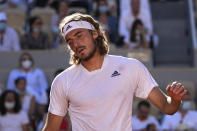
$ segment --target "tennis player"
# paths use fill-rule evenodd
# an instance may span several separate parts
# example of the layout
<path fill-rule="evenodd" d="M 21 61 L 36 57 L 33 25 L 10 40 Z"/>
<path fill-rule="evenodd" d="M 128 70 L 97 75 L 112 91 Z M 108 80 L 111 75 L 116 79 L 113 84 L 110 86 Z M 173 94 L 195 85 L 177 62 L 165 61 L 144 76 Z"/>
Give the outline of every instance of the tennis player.
<path fill-rule="evenodd" d="M 136 59 L 127 58 L 120 56 L 114 56 L 108 54 L 109 47 L 108 42 L 100 24 L 91 17 L 92 16 L 76 13 L 64 18 L 60 24 L 61 32 L 71 52 L 71 58 L 73 65 L 64 71 L 53 80 L 50 95 L 50 102 L 48 116 L 43 131 L 58 131 L 63 118 L 66 114 L 68 112 L 70 116 L 73 131 L 132 131 L 131 121 L 132 113 L 132 107 L 133 97 L 136 96 L 140 98 L 146 99 L 160 109 L 163 113 L 170 114 L 174 114 L 179 108 L 182 99 L 187 92 L 181 83 L 174 82 L 166 88 L 168 94 L 164 94 L 159 88 L 158 85 L 144 65 Z"/>

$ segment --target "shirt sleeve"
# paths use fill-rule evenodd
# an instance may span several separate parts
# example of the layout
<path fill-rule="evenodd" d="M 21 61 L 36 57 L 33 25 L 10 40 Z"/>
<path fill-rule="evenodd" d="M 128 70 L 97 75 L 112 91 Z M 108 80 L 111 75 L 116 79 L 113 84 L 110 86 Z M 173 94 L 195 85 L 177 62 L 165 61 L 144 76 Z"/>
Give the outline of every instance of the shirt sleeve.
<path fill-rule="evenodd" d="M 14 70 L 12 71 L 11 71 L 8 77 L 7 83 L 7 87 L 5 88 L 10 89 L 11 89 L 11 90 L 15 88 L 14 82 L 16 78 L 16 75 Z"/>
<path fill-rule="evenodd" d="M 19 40 L 17 32 L 13 29 L 12 32 L 12 38 L 13 42 L 12 40 L 13 44 L 13 49 L 14 51 L 18 51 L 21 50 L 20 43 L 19 45 Z"/>
<path fill-rule="evenodd" d="M 147 99 L 148 96 L 151 91 L 154 87 L 158 86 L 158 85 L 155 80 L 154 80 L 152 76 L 148 70 L 141 62 L 137 61 L 138 65 L 136 68 L 137 68 L 137 86 L 135 92 L 135 96 L 143 99 Z"/>
<path fill-rule="evenodd" d="M 158 121 L 153 115 L 152 117 L 152 121 L 155 125 L 158 131 L 161 131 L 161 126 Z"/>
<path fill-rule="evenodd" d="M 161 130 L 170 130 L 170 121 L 168 117 L 168 115 L 165 115 L 163 119 L 163 121 L 161 125 Z"/>
<path fill-rule="evenodd" d="M 66 84 L 62 84 L 67 82 L 63 80 L 65 79 L 59 79 L 59 77 L 56 77 L 52 84 L 51 89 L 50 95 L 50 99 L 49 112 L 56 115 L 61 116 L 65 116 L 67 112 L 68 105 L 68 101 L 66 89 Z"/>
<path fill-rule="evenodd" d="M 37 69 L 37 71 L 39 79 L 38 78 L 39 85 L 41 89 L 41 91 L 40 89 L 41 93 L 47 92 L 46 91 L 46 90 L 48 87 L 48 85 L 45 74 L 44 73 L 41 69 Z"/>
<path fill-rule="evenodd" d="M 21 118 L 22 122 L 21 120 L 22 124 L 23 125 L 28 124 L 29 123 L 29 119 L 27 113 L 23 111 L 21 112 L 21 116 L 22 120 Z"/>
<path fill-rule="evenodd" d="M 149 34 L 152 34 L 153 30 L 152 20 L 151 13 L 146 11 L 147 12 L 143 11 L 142 16 L 141 18 L 143 22 L 145 27 L 148 31 Z"/>
<path fill-rule="evenodd" d="M 126 15 L 122 15 L 120 18 L 119 23 L 120 21 L 119 28 L 119 34 L 123 36 L 124 36 L 124 42 L 128 43 L 129 41 L 129 35 L 130 33 L 127 28 L 126 17 Z"/>

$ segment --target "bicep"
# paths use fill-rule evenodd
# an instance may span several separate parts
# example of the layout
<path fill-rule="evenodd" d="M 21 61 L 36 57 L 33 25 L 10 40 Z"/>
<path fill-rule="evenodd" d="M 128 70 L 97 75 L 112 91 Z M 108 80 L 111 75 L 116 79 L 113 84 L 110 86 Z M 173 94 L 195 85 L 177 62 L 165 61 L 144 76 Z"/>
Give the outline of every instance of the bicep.
<path fill-rule="evenodd" d="M 151 91 L 149 95 L 148 96 L 148 101 L 150 102 L 162 111 L 163 107 L 167 101 L 167 96 L 162 92 L 164 91 L 161 91 L 158 87 L 154 87 Z"/>
<path fill-rule="evenodd" d="M 62 116 L 55 115 L 49 112 L 47 116 L 43 130 L 44 131 L 59 131 L 60 126 L 62 122 L 63 118 Z"/>

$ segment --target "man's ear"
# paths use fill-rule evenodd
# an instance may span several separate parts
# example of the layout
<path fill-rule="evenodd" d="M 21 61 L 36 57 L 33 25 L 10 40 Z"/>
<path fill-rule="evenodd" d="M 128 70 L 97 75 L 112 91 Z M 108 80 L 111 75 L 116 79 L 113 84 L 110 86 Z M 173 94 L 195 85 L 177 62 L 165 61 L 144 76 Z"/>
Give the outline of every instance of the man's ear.
<path fill-rule="evenodd" d="M 98 32 L 95 30 L 93 30 L 92 33 L 94 39 L 96 39 L 98 36 Z"/>

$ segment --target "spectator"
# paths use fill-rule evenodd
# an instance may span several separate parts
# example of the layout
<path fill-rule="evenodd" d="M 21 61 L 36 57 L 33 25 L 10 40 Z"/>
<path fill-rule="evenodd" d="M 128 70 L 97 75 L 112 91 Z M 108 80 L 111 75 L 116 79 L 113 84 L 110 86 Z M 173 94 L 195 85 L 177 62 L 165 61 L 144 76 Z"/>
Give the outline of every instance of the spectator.
<path fill-rule="evenodd" d="M 178 131 L 186 130 L 189 131 L 197 130 L 197 111 L 193 110 L 191 110 L 192 104 L 192 102 L 191 97 L 189 92 L 184 98 L 183 104 L 182 105 L 179 111 L 175 113 L 176 114 L 169 116 L 171 115 L 165 115 L 162 124 L 162 130 L 165 131 L 173 130 Z"/>
<path fill-rule="evenodd" d="M 32 16 L 34 17 L 30 17 L 29 22 L 30 28 L 30 32 L 25 34 L 21 39 L 21 45 L 22 49 L 48 49 L 52 46 L 51 45 L 49 41 L 48 35 L 44 32 L 42 30 L 42 23 L 43 25 L 41 18 L 37 16 Z"/>
<path fill-rule="evenodd" d="M 21 110 L 21 105 L 19 97 L 17 93 L 13 91 L 9 90 L 6 90 L 2 95 L 0 98 L 0 130 L 3 131 L 29 131 L 28 126 L 29 120 L 27 114 Z"/>
<path fill-rule="evenodd" d="M 124 37 L 124 43 L 127 43 L 128 45 L 129 41 L 130 32 L 133 22 L 137 19 L 141 20 L 145 28 L 149 34 L 152 34 L 153 31 L 152 26 L 152 21 L 151 17 L 150 12 L 147 12 L 141 11 L 141 1 L 139 0 L 132 0 L 131 3 L 131 9 L 133 10 L 126 12 L 128 13 L 124 13 L 123 17 L 122 15 L 120 19 L 119 30 L 119 34 Z"/>
<path fill-rule="evenodd" d="M 0 9 L 15 8 L 19 8 L 26 9 L 26 0 L 1 0 L 0 5 Z"/>
<path fill-rule="evenodd" d="M 69 0 L 70 4 L 69 5 L 69 14 L 72 14 L 78 12 L 82 13 L 86 13 L 90 14 L 91 12 L 92 6 L 91 2 L 92 4 L 92 0 Z"/>
<path fill-rule="evenodd" d="M 138 108 L 138 112 L 136 116 L 135 114 L 132 118 L 132 123 L 133 131 L 137 131 L 146 130 L 147 126 L 150 124 L 152 124 L 156 126 L 157 130 L 160 130 L 160 126 L 158 122 L 154 116 L 150 115 L 149 114 L 151 105 L 150 107 L 150 104 L 146 101 L 140 101 L 137 108 Z"/>
<path fill-rule="evenodd" d="M 58 8 L 56 12 L 57 12 L 56 15 L 52 16 L 51 22 L 51 26 L 54 38 L 53 41 L 53 48 L 57 48 L 58 44 L 60 44 L 62 40 L 62 36 L 61 38 L 59 34 L 60 33 L 59 28 L 58 26 L 60 22 L 62 19 L 63 18 L 68 15 L 68 6 L 66 1 L 60 1 L 58 5 Z"/>
<path fill-rule="evenodd" d="M 36 100 L 37 103 L 46 104 L 47 104 L 47 96 L 46 91 L 48 87 L 47 81 L 43 71 L 41 69 L 37 68 L 34 67 L 34 61 L 32 55 L 28 53 L 24 53 L 20 56 L 19 61 L 19 68 L 17 69 L 12 70 L 9 75 L 7 83 L 7 89 L 14 89 L 15 85 L 14 84 L 15 79 L 16 79 L 19 77 L 25 77 L 27 81 L 27 86 L 30 93 L 35 96 Z"/>
<path fill-rule="evenodd" d="M 34 118 L 35 112 L 35 97 L 33 96 L 27 91 L 26 86 L 26 79 L 24 77 L 20 77 L 16 79 L 15 82 L 15 91 L 19 94 L 22 105 L 22 109 L 27 113 L 29 117 L 32 122 L 31 123 L 33 122 L 35 117 Z"/>
<path fill-rule="evenodd" d="M 110 11 L 109 8 L 108 4 L 106 0 L 99 0 L 97 3 L 97 9 L 95 14 L 96 18 L 100 23 L 103 28 L 103 29 L 108 37 L 110 41 L 110 42 L 115 43 L 117 42 L 118 34 L 117 26 L 118 26 L 117 20 L 115 16 L 111 15 L 109 11 Z"/>
<path fill-rule="evenodd" d="M 5 13 L 4 12 L 0 12 L 0 51 L 18 51 L 20 50 L 20 46 L 18 36 L 15 30 L 12 28 L 8 26 L 7 25 L 7 18 Z"/>
<path fill-rule="evenodd" d="M 130 4 L 130 2 L 133 0 L 123 0 L 125 1 L 121 0 L 120 1 L 120 6 L 119 4 L 120 8 L 120 16 L 124 15 L 124 13 L 128 13 L 127 12 L 132 10 Z M 140 3 L 140 9 L 141 11 L 150 13 L 150 9 L 149 0 L 140 0 L 141 5 Z"/>
<path fill-rule="evenodd" d="M 130 40 L 128 44 L 129 47 L 132 48 L 136 49 L 139 48 L 149 48 L 149 44 L 147 40 L 147 36 L 148 38 L 149 36 L 146 31 L 141 20 L 138 19 L 134 21 L 130 32 Z"/>

